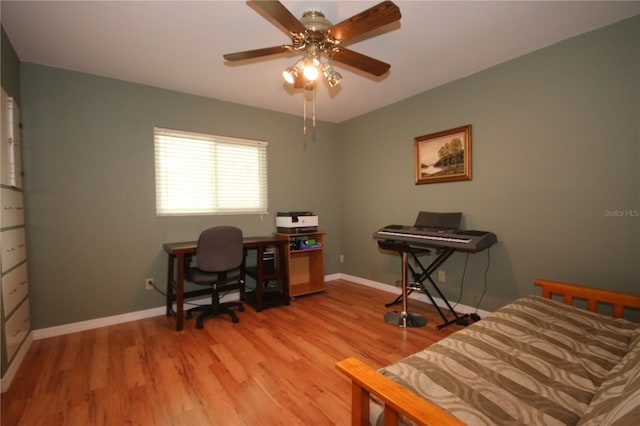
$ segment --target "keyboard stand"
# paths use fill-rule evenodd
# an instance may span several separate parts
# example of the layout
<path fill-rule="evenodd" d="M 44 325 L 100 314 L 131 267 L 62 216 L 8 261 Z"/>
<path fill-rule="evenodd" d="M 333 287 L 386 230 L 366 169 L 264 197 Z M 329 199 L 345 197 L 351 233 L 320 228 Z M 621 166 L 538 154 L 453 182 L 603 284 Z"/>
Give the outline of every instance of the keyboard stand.
<path fill-rule="evenodd" d="M 455 311 L 432 278 L 431 274 L 437 270 L 456 250 L 453 248 L 444 248 L 436 250 L 436 258 L 425 268 L 418 257 L 418 254 L 424 253 L 425 249 L 410 246 L 410 244 L 391 241 L 378 241 L 379 247 L 386 250 L 391 250 L 398 251 L 403 257 L 403 268 L 402 277 L 403 281 L 402 292 L 395 300 L 384 305 L 387 307 L 403 302 L 404 306 L 405 301 L 415 288 L 408 288 L 407 282 L 407 268 L 411 273 L 413 278 L 412 287 L 415 283 L 421 289 L 422 289 L 438 312 L 443 322 L 435 327 L 439 330 L 454 323 L 465 326 L 469 324 L 469 314 L 458 315 Z M 427 279 L 436 291 L 445 304 L 449 312 L 454 317 L 449 320 L 441 307 L 437 304 L 425 285 Z M 408 261 L 408 255 L 411 255 L 414 263 L 419 267 L 420 271 L 416 271 Z"/>

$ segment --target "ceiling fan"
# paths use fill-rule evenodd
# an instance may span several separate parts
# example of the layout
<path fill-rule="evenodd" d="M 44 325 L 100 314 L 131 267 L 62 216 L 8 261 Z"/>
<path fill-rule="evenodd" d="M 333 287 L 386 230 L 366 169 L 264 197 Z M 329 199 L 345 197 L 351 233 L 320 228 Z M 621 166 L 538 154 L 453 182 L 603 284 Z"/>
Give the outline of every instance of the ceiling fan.
<path fill-rule="evenodd" d="M 329 59 L 358 69 L 376 76 L 381 76 L 390 69 L 391 65 L 341 46 L 343 42 L 399 20 L 401 16 L 399 8 L 391 1 L 384 1 L 339 23 L 334 25 L 318 10 L 307 10 L 299 21 L 282 3 L 276 0 L 268 1 L 248 1 L 250 5 L 273 19 L 288 31 L 291 38 L 291 44 L 225 54 L 224 59 L 228 61 L 236 61 L 289 52 L 301 52 L 305 56 L 283 72 L 285 80 L 297 88 L 313 89 L 317 78 L 322 72 L 331 87 L 337 85 L 342 78 L 329 63 Z"/>

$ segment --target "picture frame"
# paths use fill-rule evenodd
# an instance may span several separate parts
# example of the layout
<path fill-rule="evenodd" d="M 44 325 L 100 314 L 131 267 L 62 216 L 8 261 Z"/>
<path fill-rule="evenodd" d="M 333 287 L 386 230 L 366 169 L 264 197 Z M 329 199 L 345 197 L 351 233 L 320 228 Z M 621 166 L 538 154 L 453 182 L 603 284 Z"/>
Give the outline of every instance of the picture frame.
<path fill-rule="evenodd" d="M 424 184 L 471 180 L 472 176 L 471 143 L 471 131 L 471 124 L 414 138 L 415 172 L 415 185 Z"/>

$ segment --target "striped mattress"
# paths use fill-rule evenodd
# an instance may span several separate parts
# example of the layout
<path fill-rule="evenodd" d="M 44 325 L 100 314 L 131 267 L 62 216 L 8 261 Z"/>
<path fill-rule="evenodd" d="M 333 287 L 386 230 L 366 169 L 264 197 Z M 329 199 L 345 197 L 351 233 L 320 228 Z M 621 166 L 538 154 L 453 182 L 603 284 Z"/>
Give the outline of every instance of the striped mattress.
<path fill-rule="evenodd" d="M 550 425 L 603 424 L 605 418 L 617 409 L 617 424 L 640 424 L 640 324 L 591 312 L 538 296 L 529 296 L 509 304 L 481 320 L 425 349 L 380 370 L 384 375 L 443 408 L 469 425 Z M 383 424 L 382 406 L 373 400 L 370 406 L 370 420 L 372 424 Z"/>

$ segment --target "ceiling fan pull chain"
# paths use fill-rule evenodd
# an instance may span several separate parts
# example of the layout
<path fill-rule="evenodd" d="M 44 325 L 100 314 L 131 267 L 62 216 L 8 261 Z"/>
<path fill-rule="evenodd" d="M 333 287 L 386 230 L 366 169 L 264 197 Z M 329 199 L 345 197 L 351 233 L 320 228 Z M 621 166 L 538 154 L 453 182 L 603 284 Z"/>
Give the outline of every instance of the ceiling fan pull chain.
<path fill-rule="evenodd" d="M 306 104 L 306 100 L 304 94 L 304 92 L 302 97 L 303 101 L 303 135 L 306 136 L 307 132 L 307 123 Z"/>
<path fill-rule="evenodd" d="M 312 125 L 315 130 L 316 124 L 316 89 L 315 91 L 316 84 L 314 83 L 312 91 Z"/>

